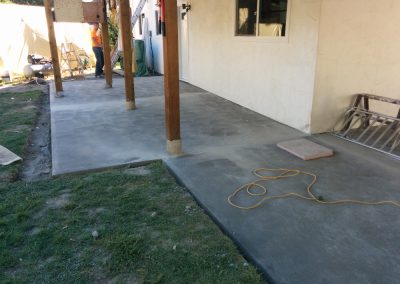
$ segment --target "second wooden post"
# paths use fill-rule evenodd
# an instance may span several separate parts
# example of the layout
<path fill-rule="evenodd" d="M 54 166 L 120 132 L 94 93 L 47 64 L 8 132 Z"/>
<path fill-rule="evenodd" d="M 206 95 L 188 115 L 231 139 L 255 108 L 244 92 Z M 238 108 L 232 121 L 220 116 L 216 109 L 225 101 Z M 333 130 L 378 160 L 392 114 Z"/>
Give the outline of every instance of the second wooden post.
<path fill-rule="evenodd" d="M 180 119 L 180 109 L 179 86 L 179 73 L 178 40 L 178 35 L 177 0 L 169 0 L 167 1 L 162 1 L 162 17 L 165 22 L 163 36 L 164 77 L 165 110 L 166 135 L 167 137 L 167 152 L 172 155 L 177 155 L 181 153 Z"/>
<path fill-rule="evenodd" d="M 120 0 L 120 11 L 121 31 L 123 51 L 124 69 L 125 88 L 126 94 L 126 108 L 129 110 L 135 109 L 134 84 L 133 80 L 132 63 L 132 37 L 131 14 L 131 9 L 129 4 L 129 0 Z"/>

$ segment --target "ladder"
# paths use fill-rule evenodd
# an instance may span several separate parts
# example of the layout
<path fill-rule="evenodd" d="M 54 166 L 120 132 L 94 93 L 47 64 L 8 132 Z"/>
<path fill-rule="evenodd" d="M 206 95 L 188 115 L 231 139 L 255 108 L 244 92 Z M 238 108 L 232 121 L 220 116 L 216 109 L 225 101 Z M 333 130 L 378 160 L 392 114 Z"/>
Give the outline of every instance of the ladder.
<path fill-rule="evenodd" d="M 67 71 L 70 73 L 70 77 L 73 77 L 75 71 L 77 71 L 79 75 L 83 76 L 84 74 L 84 63 L 83 63 L 81 58 L 77 52 L 73 44 L 74 43 L 62 43 L 61 46 L 61 67 L 62 71 Z"/>
<path fill-rule="evenodd" d="M 131 21 L 132 29 L 132 31 L 134 27 L 138 19 L 139 19 L 144 6 L 145 6 L 147 0 L 140 0 L 132 16 Z M 112 69 L 114 68 L 118 60 L 118 59 L 122 57 L 122 53 L 123 52 L 119 51 L 118 44 L 118 39 L 111 53 L 111 65 Z M 120 36 L 119 34 L 118 37 Z"/>

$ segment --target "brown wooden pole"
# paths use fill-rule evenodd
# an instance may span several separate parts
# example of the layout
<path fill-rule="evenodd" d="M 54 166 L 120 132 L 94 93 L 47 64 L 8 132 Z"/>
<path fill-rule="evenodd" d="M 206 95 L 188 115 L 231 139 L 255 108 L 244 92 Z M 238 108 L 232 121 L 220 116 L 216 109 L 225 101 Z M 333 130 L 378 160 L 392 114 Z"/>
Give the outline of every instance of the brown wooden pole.
<path fill-rule="evenodd" d="M 181 153 L 180 119 L 180 109 L 179 86 L 179 68 L 178 45 L 178 35 L 177 0 L 166 0 L 164 2 L 165 32 L 163 38 L 164 75 L 165 112 L 167 147 L 167 151 L 169 154 L 176 155 Z"/>
<path fill-rule="evenodd" d="M 56 92 L 62 92 L 63 90 L 59 60 L 56 40 L 54 26 L 53 14 L 52 9 L 53 5 L 53 1 L 49 0 L 44 0 L 44 4 L 47 23 L 48 29 L 48 34 L 51 56 L 52 56 L 52 60 L 54 76 L 55 80 Z"/>
<path fill-rule="evenodd" d="M 103 23 L 101 23 L 102 36 L 103 44 L 104 64 L 105 74 L 106 83 L 106 87 L 112 88 L 112 75 L 111 60 L 110 47 L 109 42 L 109 38 L 108 23 L 106 13 L 106 2 L 105 0 L 103 1 L 104 5 L 104 19 Z"/>
<path fill-rule="evenodd" d="M 129 4 L 129 0 L 120 0 L 120 5 L 121 29 L 122 43 L 123 49 L 124 71 L 125 86 L 126 96 L 126 106 L 128 110 L 135 109 L 134 84 L 133 80 L 132 63 L 132 39 L 131 16 L 131 9 Z"/>

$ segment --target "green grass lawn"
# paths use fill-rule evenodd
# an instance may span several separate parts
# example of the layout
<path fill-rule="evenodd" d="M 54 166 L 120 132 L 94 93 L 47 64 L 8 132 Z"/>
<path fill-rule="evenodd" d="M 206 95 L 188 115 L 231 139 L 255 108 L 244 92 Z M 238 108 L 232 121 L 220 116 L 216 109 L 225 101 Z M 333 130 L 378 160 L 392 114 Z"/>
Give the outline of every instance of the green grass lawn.
<path fill-rule="evenodd" d="M 0 184 L 0 275 L 2 282 L 33 283 L 81 283 L 110 281 L 120 283 L 262 283 L 261 277 L 256 271 L 239 253 L 229 238 L 224 235 L 183 188 L 177 185 L 161 163 L 155 163 L 148 167 L 136 169 L 128 168 L 84 175 L 73 176 L 32 183 L 17 182 Z M 97 239 L 91 234 L 95 231 L 99 232 Z"/>
<path fill-rule="evenodd" d="M 35 120 L 38 110 L 37 104 L 42 94 L 40 91 L 32 91 L 34 92 L 18 93 L 0 93 L 0 145 L 4 146 L 18 155 L 22 156 L 30 134 L 35 122 Z M 0 181 L 8 181 L 16 179 L 19 168 L 22 163 L 18 162 L 8 166 L 0 166 Z"/>
<path fill-rule="evenodd" d="M 225 236 L 182 187 L 178 186 L 161 162 L 146 167 L 119 169 L 90 174 L 69 176 L 29 183 L 16 180 L 21 163 L 16 163 L 9 166 L 0 166 L 0 283 L 191 283 L 264 283 L 260 275 L 240 254 L 230 239 Z M 42 92 L 0 94 L 0 143 L 22 157 L 38 111 L 37 103 Z"/>

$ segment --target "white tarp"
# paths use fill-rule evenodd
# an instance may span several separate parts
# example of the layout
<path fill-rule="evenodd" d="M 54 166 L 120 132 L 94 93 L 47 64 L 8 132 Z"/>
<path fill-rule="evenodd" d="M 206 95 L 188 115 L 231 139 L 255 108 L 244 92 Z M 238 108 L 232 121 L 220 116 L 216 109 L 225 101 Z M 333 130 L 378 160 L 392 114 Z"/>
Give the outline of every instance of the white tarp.
<path fill-rule="evenodd" d="M 6 148 L 0 145 L 0 164 L 4 166 L 20 160 L 22 160 L 23 159 Z"/>

